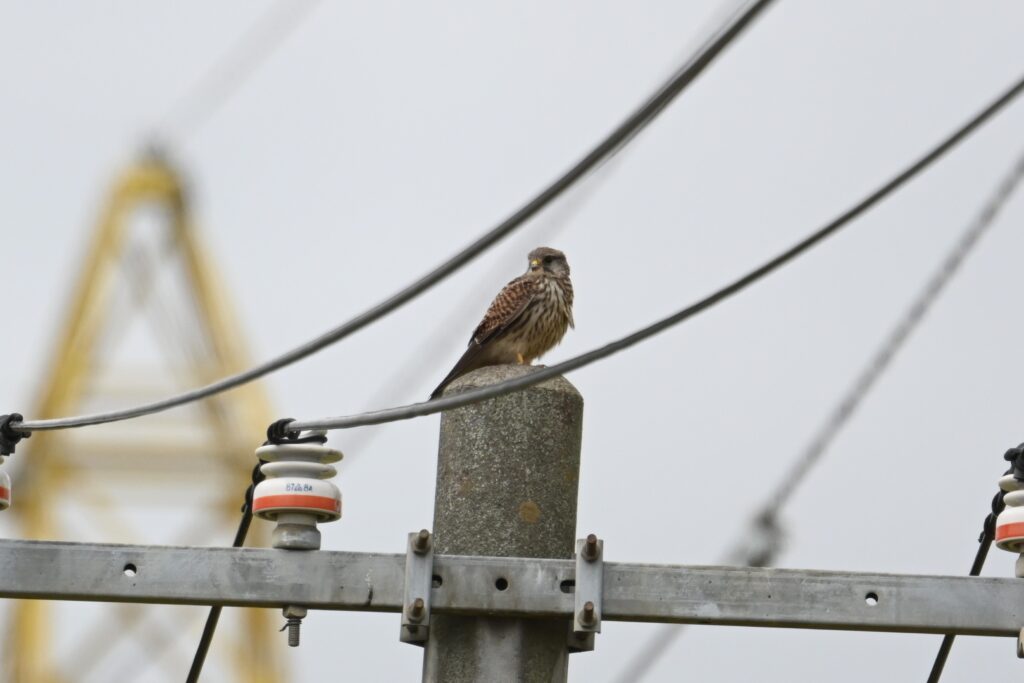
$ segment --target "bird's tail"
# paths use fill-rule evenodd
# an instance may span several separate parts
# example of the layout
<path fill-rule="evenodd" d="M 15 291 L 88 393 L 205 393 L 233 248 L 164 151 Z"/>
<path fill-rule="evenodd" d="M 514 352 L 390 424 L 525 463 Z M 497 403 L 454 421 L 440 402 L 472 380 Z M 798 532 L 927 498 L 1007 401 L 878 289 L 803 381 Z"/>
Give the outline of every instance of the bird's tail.
<path fill-rule="evenodd" d="M 446 387 L 454 380 L 463 375 L 484 365 L 483 359 L 482 348 L 476 341 L 472 341 L 466 351 L 452 369 L 430 395 L 430 399 L 434 399 L 440 396 Z"/>

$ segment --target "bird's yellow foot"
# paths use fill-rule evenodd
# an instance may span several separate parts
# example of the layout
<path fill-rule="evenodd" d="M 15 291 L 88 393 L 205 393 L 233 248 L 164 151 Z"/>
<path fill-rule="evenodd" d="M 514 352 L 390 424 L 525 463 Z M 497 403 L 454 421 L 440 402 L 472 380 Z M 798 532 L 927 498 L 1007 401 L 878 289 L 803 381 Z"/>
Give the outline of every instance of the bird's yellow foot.
<path fill-rule="evenodd" d="M 521 353 L 516 353 L 517 363 L 521 365 L 525 365 L 526 363 L 525 359 Z"/>

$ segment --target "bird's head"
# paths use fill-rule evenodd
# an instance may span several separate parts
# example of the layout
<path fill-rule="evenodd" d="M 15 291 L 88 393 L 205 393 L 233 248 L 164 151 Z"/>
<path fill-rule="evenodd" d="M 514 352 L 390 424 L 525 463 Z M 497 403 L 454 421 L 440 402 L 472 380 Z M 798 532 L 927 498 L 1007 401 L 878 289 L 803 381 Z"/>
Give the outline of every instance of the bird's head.
<path fill-rule="evenodd" d="M 561 251 L 546 247 L 538 247 L 529 253 L 528 258 L 528 272 L 533 273 L 546 273 L 558 276 L 569 276 L 570 269 L 565 256 Z"/>

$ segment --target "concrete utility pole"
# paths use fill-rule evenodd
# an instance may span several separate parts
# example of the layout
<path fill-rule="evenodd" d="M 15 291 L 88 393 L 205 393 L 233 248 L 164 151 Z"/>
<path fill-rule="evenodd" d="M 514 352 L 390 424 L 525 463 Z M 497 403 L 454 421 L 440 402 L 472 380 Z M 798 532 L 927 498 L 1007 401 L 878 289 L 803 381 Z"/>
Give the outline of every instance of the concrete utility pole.
<path fill-rule="evenodd" d="M 560 377 L 519 392 L 444 413 L 441 422 L 434 518 L 434 549 L 437 554 L 567 559 L 574 557 L 583 402 L 581 394 L 567 381 Z M 473 681 L 512 681 L 563 682 L 567 679 L 569 620 L 486 618 L 439 614 L 433 617 L 425 652 L 423 680 L 432 683 L 467 683 Z M 506 365 L 483 368 L 453 382 L 446 394 L 492 384 L 532 372 L 537 368 Z M 496 593 L 525 589 L 498 575 L 494 580 Z M 435 593 L 444 592 L 444 585 L 435 588 Z"/>

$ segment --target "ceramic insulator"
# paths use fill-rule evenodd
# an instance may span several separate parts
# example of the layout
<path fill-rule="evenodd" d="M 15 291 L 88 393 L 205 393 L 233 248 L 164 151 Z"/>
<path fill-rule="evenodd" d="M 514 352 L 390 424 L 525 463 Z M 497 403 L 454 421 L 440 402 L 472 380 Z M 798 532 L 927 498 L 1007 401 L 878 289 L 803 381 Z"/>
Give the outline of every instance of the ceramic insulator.
<path fill-rule="evenodd" d="M 261 469 L 266 478 L 255 489 L 253 499 L 253 512 L 259 517 L 276 522 L 282 514 L 291 513 L 309 514 L 315 516 L 317 522 L 333 522 L 341 517 L 341 491 L 332 483 L 324 480 L 337 474 L 336 469 L 329 464 L 341 460 L 343 456 L 340 451 L 316 443 L 265 445 L 256 451 L 259 458 L 268 461 Z"/>
<path fill-rule="evenodd" d="M 5 510 L 11 506 L 11 481 L 9 475 L 4 471 L 0 469 L 0 510 Z M 6 458 L 0 456 L 0 466 Z"/>
<path fill-rule="evenodd" d="M 1000 480 L 1000 487 L 1005 493 L 1004 497 L 1005 509 L 998 516 L 996 521 L 995 540 L 997 547 L 1011 552 L 1020 553 L 1024 552 L 1024 483 L 1018 481 L 1011 475 L 1005 475 Z"/>

